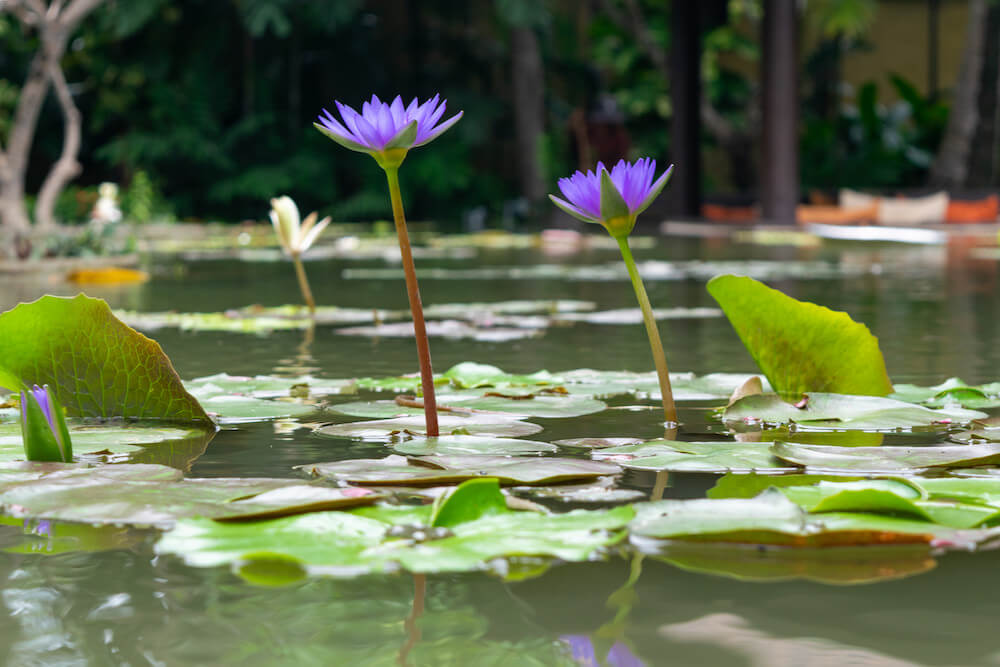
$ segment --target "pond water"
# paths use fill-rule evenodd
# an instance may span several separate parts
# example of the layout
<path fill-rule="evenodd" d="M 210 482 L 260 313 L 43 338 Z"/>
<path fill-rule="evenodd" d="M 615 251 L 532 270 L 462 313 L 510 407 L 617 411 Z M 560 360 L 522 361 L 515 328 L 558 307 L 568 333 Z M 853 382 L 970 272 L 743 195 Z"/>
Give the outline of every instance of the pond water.
<path fill-rule="evenodd" d="M 536 576 L 506 581 L 492 574 L 368 576 L 354 579 L 315 578 L 280 588 L 255 587 L 225 568 L 191 568 L 174 557 L 153 554 L 154 532 L 108 529 L 117 548 L 44 555 L 19 546 L 21 536 L 0 532 L 0 657 L 8 665 L 399 664 L 571 665 L 568 647 L 603 658 L 618 638 L 647 665 L 690 664 L 781 665 L 949 665 L 1000 664 L 1000 648 L 993 628 L 1000 606 L 993 589 L 998 552 L 951 553 L 939 558 L 920 552 L 847 551 L 835 565 L 806 559 L 756 567 L 756 549 L 736 555 L 680 550 L 642 556 L 627 552 L 598 562 L 556 565 Z M 1000 308 L 996 260 L 979 259 L 961 239 L 944 246 L 829 244 L 815 247 L 753 246 L 712 239 L 666 238 L 636 252 L 637 260 L 687 267 L 682 277 L 647 263 L 647 289 L 655 307 L 715 307 L 704 285 L 712 272 L 748 273 L 793 296 L 848 312 L 878 336 L 893 381 L 930 385 L 956 375 L 974 384 L 1000 379 Z M 226 371 L 233 375 L 313 373 L 322 377 L 388 376 L 417 370 L 411 339 L 341 336 L 321 326 L 307 347 L 301 331 L 278 331 L 265 336 L 161 329 L 154 333 L 184 380 Z M 625 280 L 608 280 L 602 268 L 617 263 L 617 251 L 600 249 L 565 255 L 520 249 L 475 251 L 470 258 L 417 259 L 419 270 L 441 270 L 420 280 L 425 304 L 522 299 L 578 299 L 596 302 L 599 309 L 634 307 L 634 298 Z M 251 304 L 276 305 L 297 301 L 292 267 L 281 262 L 189 261 L 161 258 L 150 264 L 153 279 L 146 284 L 85 290 L 119 308 L 141 311 L 215 311 Z M 436 370 L 470 359 L 516 373 L 581 368 L 644 371 L 652 367 L 642 325 L 576 324 L 548 329 L 536 337 L 505 342 L 431 339 Z M 287 431 L 265 422 L 223 428 L 188 472 L 191 477 L 251 476 L 296 477 L 295 464 L 384 455 L 384 446 L 318 437 L 305 429 Z M 754 372 L 754 364 L 724 316 L 661 321 L 672 372 Z M 401 281 L 384 275 L 385 261 L 336 259 L 306 263 L 318 303 L 363 308 L 406 308 Z M 596 436 L 659 437 L 656 413 L 615 410 L 573 420 L 533 419 L 545 427 L 535 440 Z M 700 497 L 715 483 L 712 475 L 627 473 L 619 485 L 648 495 L 665 482 L 664 497 Z M 74 294 L 77 288 L 49 277 L 0 278 L 1 309 L 46 293 Z M 536 279 L 516 279 L 469 270 L 540 265 L 577 266 L 580 270 Z M 722 430 L 701 403 L 682 408 L 683 440 Z M 618 646 L 607 664 L 634 665 Z M 423 597 L 422 613 L 413 631 L 415 590 Z"/>

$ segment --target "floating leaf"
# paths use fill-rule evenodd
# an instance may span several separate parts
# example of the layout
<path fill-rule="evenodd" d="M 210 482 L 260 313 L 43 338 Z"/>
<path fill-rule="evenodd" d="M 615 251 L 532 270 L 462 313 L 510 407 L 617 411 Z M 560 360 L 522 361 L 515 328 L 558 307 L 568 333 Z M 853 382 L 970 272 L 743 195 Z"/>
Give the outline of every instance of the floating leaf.
<path fill-rule="evenodd" d="M 840 545 L 929 543 L 937 537 L 951 537 L 956 534 L 954 530 L 927 522 L 874 514 L 854 513 L 835 513 L 812 515 L 777 491 L 769 491 L 751 499 L 709 499 L 680 501 L 668 500 L 636 505 L 637 515 L 629 530 L 636 536 L 661 539 L 713 541 L 810 547 Z"/>
<path fill-rule="evenodd" d="M 15 391 L 23 384 L 48 384 L 69 415 L 84 417 L 152 419 L 209 422 L 208 417 L 196 399 L 186 391 L 168 359 L 158 344 L 133 330 L 115 318 L 104 301 L 81 295 L 74 298 L 45 296 L 32 303 L 22 304 L 0 315 L 0 385 Z"/>
<path fill-rule="evenodd" d="M 447 412 L 451 409 L 506 413 L 519 418 L 535 417 L 548 418 L 558 418 L 575 417 L 602 411 L 607 407 L 602 401 L 582 396 L 515 394 L 511 396 L 485 395 L 475 391 L 473 395 L 439 394 L 438 399 L 439 410 Z M 349 402 L 335 405 L 333 411 L 346 415 L 369 418 L 382 418 L 423 414 L 422 400 L 414 399 L 414 405 L 406 406 L 390 400 Z"/>
<path fill-rule="evenodd" d="M 181 520 L 156 545 L 157 553 L 179 555 L 190 565 L 206 567 L 280 557 L 298 560 L 310 572 L 346 576 L 401 567 L 414 572 L 453 572 L 486 569 L 494 559 L 514 557 L 556 557 L 568 561 L 588 560 L 597 549 L 621 541 L 624 527 L 635 514 L 629 506 L 603 511 L 580 510 L 553 516 L 527 512 L 511 512 L 490 502 L 465 516 L 451 515 L 445 536 L 429 540 L 430 530 L 415 530 L 409 535 L 388 530 L 398 523 L 398 509 L 374 507 L 363 513 L 327 512 L 247 524 L 225 525 L 202 519 Z M 424 525 L 430 525 L 431 507 L 404 511 L 407 520 L 419 520 Z M 488 489 L 478 485 L 469 488 L 479 505 Z"/>
<path fill-rule="evenodd" d="M 184 428 L 180 426 L 165 426 L 161 423 L 132 423 L 102 424 L 80 423 L 71 421 L 68 425 L 76 456 L 85 460 L 105 462 L 159 463 L 185 470 L 202 454 L 215 433 L 214 428 Z M 25 457 L 18 424 L 0 424 L 0 461 L 23 461 Z"/>
<path fill-rule="evenodd" d="M 556 446 L 545 442 L 508 438 L 489 437 L 466 435 L 452 435 L 433 438 L 415 438 L 393 445 L 393 450 L 400 454 L 415 455 L 534 455 L 558 451 Z"/>
<path fill-rule="evenodd" d="M 592 324 L 607 324 L 622 325 L 641 324 L 644 316 L 639 308 L 623 308 L 589 313 L 569 313 L 560 315 L 556 318 L 560 321 L 573 322 L 584 322 Z M 657 309 L 652 310 L 654 318 L 658 320 L 708 318 L 720 317 L 723 313 L 719 309 L 699 307 L 700 308 L 679 308 Z"/>
<path fill-rule="evenodd" d="M 977 386 L 970 386 L 958 378 L 951 378 L 940 384 L 929 388 L 910 384 L 899 384 L 895 386 L 894 392 L 891 397 L 901 400 L 933 407 L 959 406 L 974 409 L 982 409 L 1000 406 L 1000 382 Z"/>
<path fill-rule="evenodd" d="M 519 327 L 479 326 L 456 320 L 432 320 L 425 323 L 426 336 L 450 339 L 469 339 L 486 342 L 505 342 L 535 337 L 542 333 L 544 327 Z M 341 328 L 334 330 L 336 334 L 348 336 L 360 336 L 378 338 L 393 337 L 411 338 L 415 335 L 412 321 L 371 326 Z"/>
<path fill-rule="evenodd" d="M 774 548 L 762 550 L 755 546 L 677 541 L 666 545 L 658 558 L 686 571 L 724 576 L 743 581 L 777 582 L 795 580 L 813 581 L 826 584 L 866 584 L 902 578 L 925 572 L 935 567 L 936 563 L 928 546 L 920 544 L 915 545 L 808 548 L 792 549 Z"/>
<path fill-rule="evenodd" d="M 433 527 L 451 527 L 488 516 L 504 514 L 509 511 L 497 480 L 492 478 L 468 480 L 447 494 L 439 497 L 439 502 L 435 503 L 429 523 Z"/>
<path fill-rule="evenodd" d="M 773 454 L 783 460 L 815 470 L 844 471 L 851 473 L 902 473 L 915 474 L 934 468 L 964 467 L 982 465 L 992 465 L 1000 463 L 1000 444 L 921 446 L 909 447 L 893 446 L 844 448 L 833 446 L 809 445 L 779 442 L 772 446 Z"/>
<path fill-rule="evenodd" d="M 783 465 L 770 452 L 770 443 L 712 442 L 688 442 L 656 440 L 639 444 L 597 450 L 592 453 L 593 459 L 612 461 L 628 469 L 664 471 L 689 471 L 722 473 L 729 472 L 748 472 L 757 470 L 789 471 L 793 469 Z"/>
<path fill-rule="evenodd" d="M 988 416 L 984 413 L 954 407 L 935 410 L 887 398 L 821 393 L 814 392 L 804 395 L 800 404 L 792 405 L 774 394 L 751 395 L 738 400 L 726 409 L 723 415 L 724 421 L 735 421 L 775 423 L 794 423 L 817 428 L 873 430 L 890 430 L 940 424 L 963 423 Z"/>
<path fill-rule="evenodd" d="M 397 438 L 426 436 L 424 415 L 415 415 L 409 417 L 353 422 L 329 425 L 316 429 L 317 434 L 330 437 L 359 439 L 368 441 L 387 442 Z M 453 414 L 438 414 L 439 432 L 443 435 L 482 435 L 519 437 L 533 434 L 542 430 L 541 425 L 520 421 L 508 415 L 493 415 L 477 413 L 466 416 L 460 416 Z"/>
<path fill-rule="evenodd" d="M 0 490 L 0 505 L 8 513 L 21 518 L 52 519 L 98 524 L 121 524 L 163 527 L 171 525 L 178 517 L 202 516 L 225 520 L 242 520 L 316 511 L 372 502 L 378 496 L 364 489 L 333 489 L 310 486 L 296 480 L 220 478 L 183 479 L 178 471 L 150 465 L 123 464 L 89 469 L 72 469 L 54 472 L 41 478 L 8 485 Z"/>
<path fill-rule="evenodd" d="M 853 321 L 847 314 L 789 297 L 750 278 L 724 274 L 710 280 L 707 289 L 721 306 L 753 358 L 778 393 L 786 395 L 814 392 L 883 396 L 893 392 L 877 340 L 864 325 Z"/>
<path fill-rule="evenodd" d="M 535 485 L 578 480 L 594 479 L 601 476 L 618 474 L 622 471 L 618 465 L 568 458 L 545 457 L 537 458 L 515 458 L 500 456 L 453 455 L 445 456 L 429 456 L 410 460 L 396 454 L 382 459 L 359 459 L 297 466 L 309 474 L 330 478 L 338 482 L 376 486 L 397 485 L 421 486 L 454 484 L 470 479 L 495 476 L 504 485 L 519 484 Z"/>
<path fill-rule="evenodd" d="M 567 447 L 592 450 L 631 445 L 637 445 L 645 442 L 639 438 L 623 437 L 612 437 L 610 438 L 578 438 L 558 440 L 554 441 L 554 444 Z"/>
<path fill-rule="evenodd" d="M 253 377 L 241 376 L 234 376 L 224 373 L 199 378 L 183 383 L 188 391 L 202 399 L 218 395 L 244 395 L 249 397 L 266 399 L 311 396 L 312 397 L 353 393 L 357 390 L 353 380 L 316 378 L 309 375 L 293 377 L 283 377 L 259 375 Z"/>

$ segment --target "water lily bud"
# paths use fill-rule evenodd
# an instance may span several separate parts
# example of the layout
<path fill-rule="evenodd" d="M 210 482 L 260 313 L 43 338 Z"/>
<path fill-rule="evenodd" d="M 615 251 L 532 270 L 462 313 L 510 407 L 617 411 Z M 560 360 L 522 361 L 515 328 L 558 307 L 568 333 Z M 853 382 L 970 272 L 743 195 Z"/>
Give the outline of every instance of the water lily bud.
<path fill-rule="evenodd" d="M 22 439 L 26 457 L 30 461 L 49 461 L 72 462 L 72 445 L 62 408 L 50 393 L 47 384 L 42 387 L 36 385 L 20 394 Z"/>
<path fill-rule="evenodd" d="M 296 255 L 304 253 L 315 241 L 319 235 L 330 223 L 331 218 L 327 217 L 317 223 L 317 215 L 314 211 L 302 223 L 297 205 L 288 195 L 271 199 L 270 218 L 280 243 L 287 254 Z"/>

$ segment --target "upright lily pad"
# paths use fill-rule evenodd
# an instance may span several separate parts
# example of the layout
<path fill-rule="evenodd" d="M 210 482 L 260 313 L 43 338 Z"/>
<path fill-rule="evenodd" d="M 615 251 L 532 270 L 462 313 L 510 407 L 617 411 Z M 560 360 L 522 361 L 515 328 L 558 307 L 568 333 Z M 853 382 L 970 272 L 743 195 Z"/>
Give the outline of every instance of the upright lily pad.
<path fill-rule="evenodd" d="M 789 297 L 750 278 L 724 274 L 708 281 L 707 289 L 720 305 L 751 355 L 776 391 L 784 396 L 812 392 L 886 396 L 893 390 L 877 340 L 865 325 L 855 322 L 847 314 Z"/>
<path fill-rule="evenodd" d="M 22 304 L 0 315 L 0 385 L 15 391 L 23 384 L 48 384 L 69 415 L 86 417 L 151 419 L 208 422 L 209 418 L 196 399 L 185 390 L 176 372 L 158 344 L 135 331 L 115 318 L 105 302 L 81 294 L 74 298 L 45 296 L 32 303 Z"/>

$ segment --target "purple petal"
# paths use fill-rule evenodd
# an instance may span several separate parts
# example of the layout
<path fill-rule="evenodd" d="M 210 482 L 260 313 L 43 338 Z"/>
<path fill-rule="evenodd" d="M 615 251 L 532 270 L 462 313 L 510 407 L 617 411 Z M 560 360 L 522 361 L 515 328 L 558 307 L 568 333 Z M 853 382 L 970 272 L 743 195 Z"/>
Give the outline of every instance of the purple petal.
<path fill-rule="evenodd" d="M 583 667 L 599 667 L 596 656 L 596 653 L 591 638 L 585 635 L 567 635 L 560 638 L 569 646 L 571 659 Z"/>
<path fill-rule="evenodd" d="M 39 387 L 36 383 L 29 391 L 32 395 L 38 404 L 46 418 L 49 424 L 50 428 L 54 428 L 54 419 L 52 409 L 51 401 L 49 396 L 47 387 Z"/>
<path fill-rule="evenodd" d="M 414 145 L 419 146 L 428 143 L 439 136 L 457 122 L 463 116 L 464 112 L 460 110 L 460 112 L 435 128 L 426 136 L 422 140 L 418 135 L 418 138 Z"/>
<path fill-rule="evenodd" d="M 621 642 L 616 642 L 609 651 L 606 657 L 606 663 L 611 667 L 645 667 L 646 663 L 632 653 L 628 646 Z"/>

